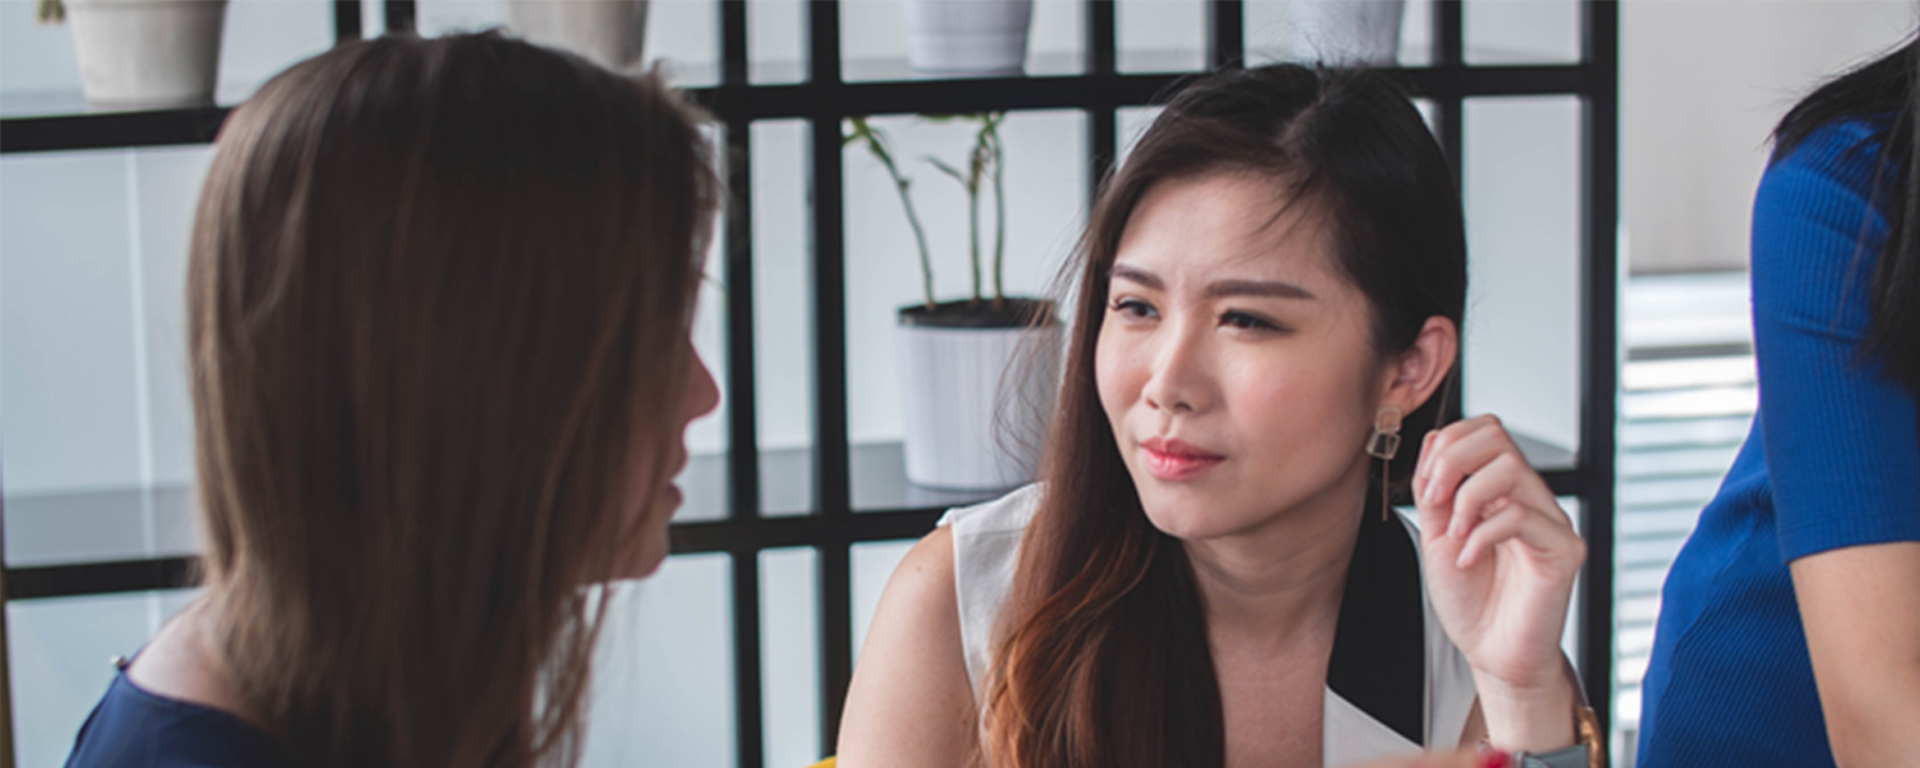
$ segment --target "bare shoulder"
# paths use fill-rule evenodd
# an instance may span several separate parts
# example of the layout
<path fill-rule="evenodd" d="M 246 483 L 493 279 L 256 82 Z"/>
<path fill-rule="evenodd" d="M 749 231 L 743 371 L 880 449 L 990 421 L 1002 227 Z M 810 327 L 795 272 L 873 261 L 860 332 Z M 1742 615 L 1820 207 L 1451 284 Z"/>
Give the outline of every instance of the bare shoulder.
<path fill-rule="evenodd" d="M 903 765 L 966 765 L 976 749 L 976 706 L 966 671 L 955 592 L 953 539 L 950 527 L 941 527 L 926 536 L 909 551 L 891 576 L 856 664 L 839 735 L 838 764 L 844 768 Z"/>

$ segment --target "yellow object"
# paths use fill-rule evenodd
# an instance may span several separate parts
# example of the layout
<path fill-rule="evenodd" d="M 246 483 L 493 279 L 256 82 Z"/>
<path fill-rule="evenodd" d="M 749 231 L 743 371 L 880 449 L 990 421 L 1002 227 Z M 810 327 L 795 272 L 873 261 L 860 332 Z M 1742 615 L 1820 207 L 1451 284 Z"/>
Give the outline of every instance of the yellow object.
<path fill-rule="evenodd" d="M 836 757 L 829 757 L 821 761 L 808 767 L 809 768 L 835 768 L 836 764 Z"/>

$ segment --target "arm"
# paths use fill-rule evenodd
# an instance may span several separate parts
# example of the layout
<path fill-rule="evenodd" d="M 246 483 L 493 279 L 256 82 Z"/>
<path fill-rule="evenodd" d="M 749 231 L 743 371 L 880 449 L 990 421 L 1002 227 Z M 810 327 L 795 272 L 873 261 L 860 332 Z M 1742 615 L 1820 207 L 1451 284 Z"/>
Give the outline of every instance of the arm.
<path fill-rule="evenodd" d="M 838 767 L 968 766 L 978 749 L 976 706 L 965 665 L 958 614 L 951 529 L 942 526 L 924 538 L 904 558 L 886 587 L 851 681 L 838 739 Z"/>
<path fill-rule="evenodd" d="M 1920 542 L 1900 542 L 1832 550 L 1796 560 L 1790 566 L 1831 746 L 1839 766 L 1920 765 L 1920 730 L 1913 726 L 1914 713 L 1920 713 Z"/>
<path fill-rule="evenodd" d="M 1886 234 L 1886 222 L 1866 201 L 1872 167 L 1835 153 L 1863 138 L 1836 127 L 1829 138 L 1816 138 L 1768 170 L 1755 200 L 1752 263 L 1755 351 L 1761 385 L 1758 424 L 1763 434 L 1781 561 L 1788 563 L 1831 748 L 1840 765 L 1920 765 L 1920 731 L 1911 724 L 1920 707 L 1920 483 L 1915 480 L 1920 454 L 1915 394 L 1883 376 L 1879 364 L 1862 365 L 1856 354 L 1870 322 L 1868 286 L 1874 252 Z"/>

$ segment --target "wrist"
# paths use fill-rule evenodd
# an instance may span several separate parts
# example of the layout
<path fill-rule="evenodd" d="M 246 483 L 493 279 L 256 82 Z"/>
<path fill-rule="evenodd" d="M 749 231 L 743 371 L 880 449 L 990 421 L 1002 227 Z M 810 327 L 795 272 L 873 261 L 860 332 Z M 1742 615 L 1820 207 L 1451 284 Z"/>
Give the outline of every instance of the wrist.
<path fill-rule="evenodd" d="M 1489 744 L 1501 750 L 1541 752 L 1562 748 L 1574 744 L 1578 737 L 1572 713 L 1580 704 L 1570 682 L 1556 674 L 1557 679 L 1538 686 L 1515 686 L 1494 682 L 1478 684 L 1479 701 Z"/>

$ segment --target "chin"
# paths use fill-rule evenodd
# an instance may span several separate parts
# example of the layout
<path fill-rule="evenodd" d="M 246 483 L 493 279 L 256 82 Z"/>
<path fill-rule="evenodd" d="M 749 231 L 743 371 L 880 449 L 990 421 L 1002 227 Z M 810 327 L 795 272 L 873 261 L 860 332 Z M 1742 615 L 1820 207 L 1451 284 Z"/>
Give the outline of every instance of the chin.
<path fill-rule="evenodd" d="M 1151 525 L 1166 535 L 1183 540 L 1207 539 L 1232 533 L 1246 526 L 1233 511 L 1236 505 L 1207 492 L 1205 488 L 1187 484 L 1166 484 L 1150 478 L 1143 483 L 1136 480 L 1142 506 Z"/>

